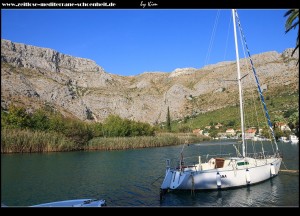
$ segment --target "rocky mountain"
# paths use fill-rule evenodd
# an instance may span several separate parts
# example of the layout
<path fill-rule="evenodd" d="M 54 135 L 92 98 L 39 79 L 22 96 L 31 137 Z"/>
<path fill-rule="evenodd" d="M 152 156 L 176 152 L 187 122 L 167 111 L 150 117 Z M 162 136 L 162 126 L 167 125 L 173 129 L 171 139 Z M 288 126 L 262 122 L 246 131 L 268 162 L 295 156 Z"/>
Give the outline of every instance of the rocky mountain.
<path fill-rule="evenodd" d="M 198 69 L 194 68 L 179 68 L 170 73 L 162 72 L 146 72 L 139 75 L 126 77 L 112 74 L 106 72 L 92 60 L 74 57 L 60 53 L 51 49 L 38 47 L 12 42 L 8 40 L 1 39 L 1 107 L 5 109 L 11 104 L 25 106 L 29 112 L 38 108 L 47 106 L 60 112 L 65 115 L 85 120 L 103 121 L 110 114 L 116 114 L 122 117 L 153 124 L 166 121 L 167 107 L 170 107 L 171 119 L 177 119 L 216 109 L 237 103 L 237 83 L 231 80 L 236 80 L 236 62 L 223 62 Z M 256 70 L 260 77 L 260 81 L 264 90 L 285 86 L 293 91 L 299 91 L 299 67 L 296 63 L 298 59 L 298 53 L 291 57 L 292 49 L 286 49 L 283 53 L 269 52 L 256 55 L 252 57 Z M 240 62 L 242 74 L 246 75 L 249 71 L 250 67 L 243 58 Z M 249 81 L 254 78 L 249 74 L 249 79 L 245 79 L 244 84 L 249 91 L 253 88 Z"/>

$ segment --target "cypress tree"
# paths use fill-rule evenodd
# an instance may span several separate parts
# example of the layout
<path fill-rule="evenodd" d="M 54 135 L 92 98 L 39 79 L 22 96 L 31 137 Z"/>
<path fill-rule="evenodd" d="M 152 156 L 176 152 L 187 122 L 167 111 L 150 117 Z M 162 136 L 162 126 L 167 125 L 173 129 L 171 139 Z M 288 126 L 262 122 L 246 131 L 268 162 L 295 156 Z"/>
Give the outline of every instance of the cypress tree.
<path fill-rule="evenodd" d="M 167 129 L 170 133 L 171 129 L 171 123 L 170 114 L 169 107 L 168 105 L 167 114 Z"/>

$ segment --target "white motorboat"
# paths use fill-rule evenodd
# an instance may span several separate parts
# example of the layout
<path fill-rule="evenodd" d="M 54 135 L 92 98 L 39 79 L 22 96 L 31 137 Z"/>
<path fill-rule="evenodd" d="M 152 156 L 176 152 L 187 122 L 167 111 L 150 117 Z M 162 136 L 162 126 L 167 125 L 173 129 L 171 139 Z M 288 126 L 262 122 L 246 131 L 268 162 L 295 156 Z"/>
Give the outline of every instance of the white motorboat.
<path fill-rule="evenodd" d="M 299 143 L 299 140 L 297 136 L 295 135 L 289 135 L 289 142 L 290 140 L 291 144 L 295 144 Z"/>
<path fill-rule="evenodd" d="M 290 141 L 286 138 L 288 137 L 280 137 L 278 140 L 281 142 L 288 143 Z"/>
<path fill-rule="evenodd" d="M 61 201 L 46 203 L 30 206 L 31 207 L 99 207 L 106 206 L 106 201 L 103 199 L 77 199 L 73 200 L 69 200 Z"/>

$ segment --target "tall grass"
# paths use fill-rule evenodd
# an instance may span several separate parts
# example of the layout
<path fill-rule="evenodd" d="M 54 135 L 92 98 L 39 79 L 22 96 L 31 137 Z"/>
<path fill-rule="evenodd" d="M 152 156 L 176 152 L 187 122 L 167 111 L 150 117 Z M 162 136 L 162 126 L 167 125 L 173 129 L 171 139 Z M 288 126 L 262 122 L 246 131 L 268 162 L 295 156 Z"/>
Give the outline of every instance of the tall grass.
<path fill-rule="evenodd" d="M 165 134 L 159 134 L 155 136 L 150 136 L 128 137 L 109 137 L 105 138 L 103 137 L 95 138 L 89 141 L 87 145 L 85 146 L 85 150 L 114 150 L 135 149 L 140 148 L 157 147 L 168 146 L 179 145 L 185 143 L 195 143 L 200 142 L 204 140 L 208 140 L 208 137 L 191 135 L 181 134 L 163 133 Z"/>
<path fill-rule="evenodd" d="M 196 136 L 193 134 L 176 133 L 178 134 L 168 133 L 161 133 L 154 136 L 121 137 L 102 137 L 94 138 L 83 145 L 77 143 L 69 139 L 61 133 L 53 132 L 34 131 L 26 129 L 25 130 L 19 129 L 11 129 L 3 128 L 1 131 L 1 153 L 22 153 L 45 152 L 70 151 L 79 150 L 118 150 L 142 148 L 178 145 L 185 143 L 197 143 L 210 138 L 202 136 Z"/>
<path fill-rule="evenodd" d="M 63 135 L 59 133 L 55 132 L 32 131 L 27 129 L 24 130 L 20 129 L 13 129 L 1 128 L 1 153 L 20 153 L 43 152 L 66 151 L 78 150 L 79 149 L 78 145 L 73 142 L 69 140 Z"/>

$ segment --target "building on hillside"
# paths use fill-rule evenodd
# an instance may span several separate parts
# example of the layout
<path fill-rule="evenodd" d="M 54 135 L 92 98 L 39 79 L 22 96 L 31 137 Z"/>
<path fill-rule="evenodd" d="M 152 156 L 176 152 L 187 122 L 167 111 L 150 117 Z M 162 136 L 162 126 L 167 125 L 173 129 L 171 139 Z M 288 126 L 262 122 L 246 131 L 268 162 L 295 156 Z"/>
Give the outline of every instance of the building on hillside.
<path fill-rule="evenodd" d="M 199 135 L 197 134 L 203 135 L 203 130 L 200 129 L 200 128 L 196 128 L 198 129 L 195 129 L 192 131 L 193 133 Z"/>
<path fill-rule="evenodd" d="M 281 131 L 291 131 L 290 127 L 286 124 L 281 122 L 277 122 L 275 125 L 275 127 L 279 128 Z"/>
<path fill-rule="evenodd" d="M 215 129 L 218 129 L 222 127 L 223 125 L 220 123 L 219 123 L 213 127 L 215 127 Z"/>
<path fill-rule="evenodd" d="M 230 136 L 234 136 L 235 134 L 235 130 L 232 128 L 230 128 L 226 130 L 226 134 Z"/>
<path fill-rule="evenodd" d="M 246 130 L 245 133 L 245 139 L 252 139 L 254 137 L 257 130 L 256 128 L 250 128 Z"/>
<path fill-rule="evenodd" d="M 199 133 L 201 129 L 199 128 L 195 129 L 194 128 L 192 132 L 195 134 L 199 134 Z"/>

